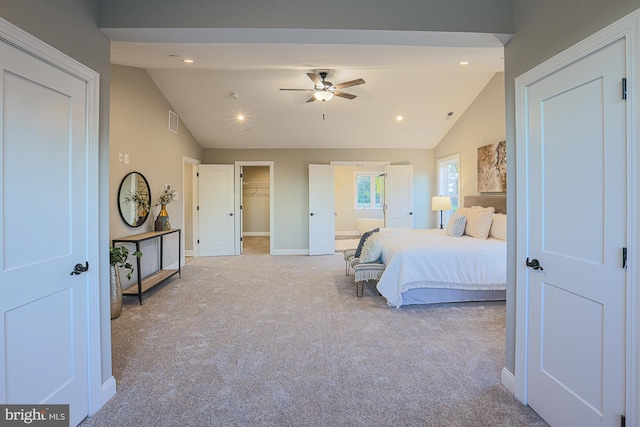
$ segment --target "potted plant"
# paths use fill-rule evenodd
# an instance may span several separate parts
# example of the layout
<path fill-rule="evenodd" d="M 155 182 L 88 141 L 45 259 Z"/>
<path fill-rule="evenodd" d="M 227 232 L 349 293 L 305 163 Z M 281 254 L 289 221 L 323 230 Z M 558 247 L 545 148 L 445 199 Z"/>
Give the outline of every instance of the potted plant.
<path fill-rule="evenodd" d="M 142 253 L 138 251 L 130 253 L 126 246 L 112 246 L 110 249 L 110 288 L 111 310 L 111 319 L 115 319 L 121 314 L 122 308 L 122 290 L 119 269 L 124 268 L 127 272 L 127 279 L 130 280 L 134 269 L 133 264 L 129 262 L 129 255 L 141 257 Z"/>

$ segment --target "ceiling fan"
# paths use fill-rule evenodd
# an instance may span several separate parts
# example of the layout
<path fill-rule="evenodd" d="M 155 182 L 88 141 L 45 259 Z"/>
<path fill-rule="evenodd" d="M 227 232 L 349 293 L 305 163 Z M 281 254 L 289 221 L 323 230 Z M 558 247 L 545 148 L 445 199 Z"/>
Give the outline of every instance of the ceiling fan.
<path fill-rule="evenodd" d="M 279 90 L 294 91 L 313 91 L 314 93 L 307 101 L 307 103 L 317 101 L 329 101 L 334 95 L 340 97 L 352 100 L 357 97 L 355 95 L 343 92 L 338 89 L 364 84 L 365 82 L 362 78 L 334 85 L 333 83 L 325 80 L 328 74 L 327 72 L 323 71 L 317 73 L 307 73 L 307 75 L 315 85 L 313 89 L 281 89 Z"/>

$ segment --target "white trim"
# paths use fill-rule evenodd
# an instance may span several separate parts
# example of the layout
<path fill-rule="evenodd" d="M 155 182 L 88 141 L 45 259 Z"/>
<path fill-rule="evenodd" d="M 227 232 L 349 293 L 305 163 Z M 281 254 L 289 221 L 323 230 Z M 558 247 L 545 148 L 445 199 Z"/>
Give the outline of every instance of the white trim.
<path fill-rule="evenodd" d="M 106 316 L 100 317 L 100 287 L 109 282 L 107 268 L 101 268 L 99 260 L 100 255 L 99 244 L 99 174 L 99 99 L 100 75 L 86 66 L 1 18 L 0 19 L 0 40 L 10 44 L 36 58 L 73 76 L 86 83 L 86 171 L 87 181 L 86 185 L 87 209 L 87 259 L 92 268 L 85 274 L 89 275 L 87 282 L 87 320 L 88 324 L 87 339 L 88 379 L 88 415 L 95 413 L 113 395 L 103 394 L 102 375 L 102 357 L 101 322 L 110 322 L 108 310 L 105 311 Z"/>
<path fill-rule="evenodd" d="M 106 402 L 112 398 L 116 393 L 116 382 L 115 377 L 111 376 L 102 384 L 101 389 L 101 401 Z"/>
<path fill-rule="evenodd" d="M 235 252 L 238 256 L 241 252 L 240 237 L 242 231 L 240 222 L 242 217 L 241 213 L 240 204 L 242 188 L 242 180 L 239 171 L 242 166 L 269 166 L 269 181 L 270 237 L 270 254 L 274 256 L 276 251 L 274 247 L 276 233 L 275 232 L 275 188 L 274 165 L 274 161 L 235 161 L 235 192 L 236 196 L 235 200 L 235 232 L 236 248 Z"/>
<path fill-rule="evenodd" d="M 515 376 L 505 368 L 503 368 L 501 372 L 501 382 L 502 384 L 507 390 L 513 394 L 515 394 Z"/>
<path fill-rule="evenodd" d="M 367 166 L 376 167 L 382 167 L 386 166 L 391 163 L 387 161 L 330 161 L 330 165 L 337 166 L 348 166 L 363 167 Z"/>
<path fill-rule="evenodd" d="M 185 256 L 194 256 L 197 251 L 198 246 L 197 241 L 198 235 L 198 214 L 197 210 L 198 200 L 198 183 L 197 176 L 198 170 L 197 166 L 202 162 L 200 160 L 194 159 L 183 155 L 182 172 L 183 181 L 182 184 L 182 195 L 186 194 L 185 189 L 184 177 L 185 173 L 185 162 L 194 165 L 192 169 L 192 196 L 191 194 L 192 204 L 192 246 L 193 250 L 186 250 L 186 219 L 184 201 L 185 198 L 183 196 L 182 211 L 183 225 L 181 235 L 181 246 L 183 249 L 183 253 L 179 255 L 182 265 L 185 265 Z"/>
<path fill-rule="evenodd" d="M 626 393 L 626 425 L 640 427 L 640 340 L 638 336 L 640 332 L 640 292 L 637 287 L 640 279 L 636 266 L 640 266 L 640 230 L 637 224 L 640 219 L 640 175 L 635 167 L 640 161 L 640 154 L 637 147 L 639 141 L 637 128 L 638 102 L 640 98 L 640 89 L 633 83 L 640 67 L 639 59 L 635 52 L 639 45 L 640 11 L 636 11 L 555 56 L 525 73 L 515 79 L 516 135 L 516 162 L 517 180 L 516 203 L 517 207 L 516 250 L 517 267 L 516 276 L 516 325 L 515 378 L 514 395 L 526 405 L 527 399 L 528 287 L 526 269 L 523 262 L 527 255 L 526 250 L 528 246 L 528 231 L 524 226 L 528 224 L 527 161 L 527 88 L 541 79 L 620 39 L 626 39 L 627 57 L 627 77 L 630 82 L 630 95 L 627 100 L 628 111 L 627 124 L 628 147 L 627 158 L 627 208 L 627 244 L 630 256 L 627 274 Z"/>

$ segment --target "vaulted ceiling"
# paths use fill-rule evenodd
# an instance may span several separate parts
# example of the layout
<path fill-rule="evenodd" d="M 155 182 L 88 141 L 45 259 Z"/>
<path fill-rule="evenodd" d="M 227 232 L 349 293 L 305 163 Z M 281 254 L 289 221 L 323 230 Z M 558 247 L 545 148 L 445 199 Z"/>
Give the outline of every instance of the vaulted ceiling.
<path fill-rule="evenodd" d="M 358 32 L 314 31 L 290 30 L 253 32 L 248 38 L 246 32 L 217 30 L 217 37 L 204 36 L 195 29 L 165 37 L 156 30 L 139 30 L 134 34 L 116 30 L 104 30 L 112 39 L 112 63 L 145 69 L 203 148 L 433 148 L 452 127 L 496 72 L 503 72 L 503 47 L 509 37 L 485 34 L 405 32 Z M 335 97 L 329 101 L 306 102 L 313 92 L 303 91 L 280 91 L 281 88 L 311 89 L 314 85 L 305 73 L 328 70 L 327 79 L 335 84 L 359 78 L 367 83 L 343 90 L 357 96 L 352 100 Z"/>

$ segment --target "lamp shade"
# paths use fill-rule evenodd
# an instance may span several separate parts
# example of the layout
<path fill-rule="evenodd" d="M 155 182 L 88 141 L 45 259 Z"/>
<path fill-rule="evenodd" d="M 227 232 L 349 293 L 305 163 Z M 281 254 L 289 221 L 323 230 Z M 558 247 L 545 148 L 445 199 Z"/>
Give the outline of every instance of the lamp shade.
<path fill-rule="evenodd" d="M 433 211 L 442 210 L 448 210 L 452 209 L 451 200 L 452 199 L 448 196 L 434 196 L 436 197 L 432 197 L 432 209 Z"/>
<path fill-rule="evenodd" d="M 333 96 L 333 93 L 329 91 L 325 90 L 318 90 L 314 93 L 314 97 L 319 101 L 326 101 L 330 100 Z"/>

